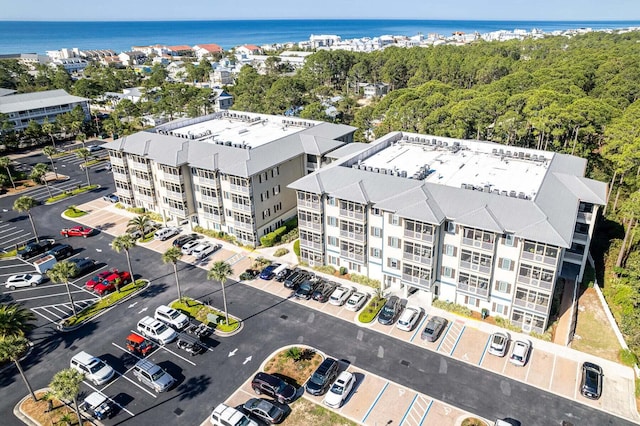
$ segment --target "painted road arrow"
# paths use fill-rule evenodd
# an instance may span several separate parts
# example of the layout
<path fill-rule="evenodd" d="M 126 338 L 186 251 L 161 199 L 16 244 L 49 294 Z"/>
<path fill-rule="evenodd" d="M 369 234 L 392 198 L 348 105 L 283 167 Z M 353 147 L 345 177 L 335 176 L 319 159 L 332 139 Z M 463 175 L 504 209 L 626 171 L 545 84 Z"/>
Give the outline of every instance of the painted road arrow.
<path fill-rule="evenodd" d="M 136 306 L 138 303 L 137 301 L 133 303 L 128 306 L 128 308 L 132 308 Z"/>
<path fill-rule="evenodd" d="M 140 314 L 144 312 L 149 308 L 147 307 L 142 308 L 139 312 L 138 310 L 138 314 Z"/>
<path fill-rule="evenodd" d="M 244 365 L 251 361 L 252 357 L 253 356 L 250 356 L 248 357 L 244 360 L 243 365 Z"/>
<path fill-rule="evenodd" d="M 230 351 L 228 357 L 231 357 L 235 355 L 238 349 L 239 348 L 236 348 L 232 351 Z"/>

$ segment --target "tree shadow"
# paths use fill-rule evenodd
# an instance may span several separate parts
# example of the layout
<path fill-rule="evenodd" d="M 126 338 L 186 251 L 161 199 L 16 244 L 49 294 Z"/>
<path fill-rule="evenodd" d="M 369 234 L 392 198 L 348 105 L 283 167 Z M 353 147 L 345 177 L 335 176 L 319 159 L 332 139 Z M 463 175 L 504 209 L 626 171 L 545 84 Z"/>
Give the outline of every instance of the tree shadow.
<path fill-rule="evenodd" d="M 138 297 L 145 299 L 152 298 L 167 291 L 170 286 L 165 283 L 150 283 L 145 289 L 138 293 Z"/>
<path fill-rule="evenodd" d="M 609 250 L 614 240 L 618 239 L 623 240 L 625 232 L 623 225 L 618 222 L 604 218 L 603 218 L 597 222 L 590 248 L 590 252 L 594 261 L 595 267 L 596 280 L 601 287 L 604 287 L 605 257 Z"/>
<path fill-rule="evenodd" d="M 102 230 L 107 230 L 116 226 L 117 225 L 113 222 L 108 222 L 94 227 L 94 229 L 99 231 Z"/>
<path fill-rule="evenodd" d="M 212 383 L 211 377 L 203 375 L 200 375 L 196 377 L 191 377 L 175 389 L 179 392 L 179 400 L 187 400 L 192 399 L 205 392 Z"/>

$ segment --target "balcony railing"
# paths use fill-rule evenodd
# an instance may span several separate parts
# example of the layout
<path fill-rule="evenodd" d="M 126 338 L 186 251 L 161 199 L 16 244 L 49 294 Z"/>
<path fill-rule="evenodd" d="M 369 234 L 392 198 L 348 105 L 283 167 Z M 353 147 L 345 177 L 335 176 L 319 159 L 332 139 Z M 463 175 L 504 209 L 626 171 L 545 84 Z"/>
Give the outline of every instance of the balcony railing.
<path fill-rule="evenodd" d="M 132 198 L 133 196 L 133 191 L 130 189 L 125 189 L 117 187 L 116 188 L 116 193 L 119 197 Z"/>
<path fill-rule="evenodd" d="M 463 292 L 485 298 L 485 299 L 488 298 L 488 288 L 483 289 L 483 288 L 472 286 L 467 285 L 469 284 L 458 282 L 457 287 L 457 289 Z"/>
<path fill-rule="evenodd" d="M 353 260 L 361 263 L 364 262 L 365 256 L 364 258 L 364 254 L 356 254 L 356 253 L 343 250 L 341 250 L 340 253 L 341 257 L 347 259 Z"/>
<path fill-rule="evenodd" d="M 232 208 L 239 211 L 251 212 L 252 210 L 252 206 L 250 205 L 245 204 L 237 203 L 232 202 Z"/>
<path fill-rule="evenodd" d="M 243 186 L 231 184 L 230 186 L 230 190 L 236 192 L 242 193 L 245 194 L 249 194 L 250 192 L 250 187 L 248 186 Z"/>
<path fill-rule="evenodd" d="M 162 180 L 173 183 L 181 183 L 182 179 L 182 176 L 180 175 L 175 175 L 167 173 L 164 173 L 162 177 Z"/>
<path fill-rule="evenodd" d="M 586 223 L 590 223 L 593 215 L 592 213 L 582 212 L 578 212 L 578 217 L 577 215 L 578 220 L 580 220 Z"/>
<path fill-rule="evenodd" d="M 516 298 L 513 303 L 517 306 L 521 307 L 534 311 L 542 313 L 546 313 L 548 310 L 548 306 L 542 305 L 537 304 Z"/>
<path fill-rule="evenodd" d="M 187 216 L 187 214 L 188 214 L 186 209 L 175 208 L 173 207 L 169 207 L 168 210 L 170 213 L 183 218 Z"/>
<path fill-rule="evenodd" d="M 235 227 L 238 228 L 246 230 L 253 231 L 254 227 L 254 224 L 252 223 L 243 222 L 235 221 L 234 224 Z"/>
<path fill-rule="evenodd" d="M 364 212 L 358 212 L 344 209 L 340 209 L 339 211 L 339 215 L 343 217 L 345 217 L 353 219 L 364 220 L 365 217 Z"/>
<path fill-rule="evenodd" d="M 569 252 L 565 252 L 564 255 L 563 259 L 572 263 L 576 263 L 581 264 L 584 256 L 584 254 L 573 253 Z"/>
<path fill-rule="evenodd" d="M 403 273 L 402 280 L 408 283 L 413 286 L 429 291 L 432 283 L 431 279 L 418 277 Z"/>
<path fill-rule="evenodd" d="M 137 200 L 149 202 L 153 202 L 155 201 L 153 196 L 150 196 L 145 194 L 137 193 L 136 191 L 135 196 L 135 197 Z"/>
<path fill-rule="evenodd" d="M 419 240 L 427 242 L 433 242 L 433 234 L 416 233 L 416 232 L 405 229 L 404 232 L 404 237 L 412 239 Z"/>
<path fill-rule="evenodd" d="M 406 260 L 424 265 L 432 266 L 433 262 L 433 258 L 432 257 L 422 256 L 404 252 L 403 255 L 403 259 Z"/>
<path fill-rule="evenodd" d="M 494 245 L 494 243 L 486 242 L 463 237 L 462 240 L 462 244 L 468 246 L 474 247 L 476 248 L 480 248 L 484 250 L 493 251 Z"/>
<path fill-rule="evenodd" d="M 167 190 L 165 190 L 165 195 L 169 198 L 176 200 L 182 201 L 186 200 L 186 195 L 185 193 Z"/>
<path fill-rule="evenodd" d="M 199 177 L 196 176 L 195 183 L 199 183 L 199 184 L 214 188 L 218 188 L 218 184 L 216 180 L 214 179 Z"/>
<path fill-rule="evenodd" d="M 316 211 L 321 209 L 321 205 L 319 202 L 315 202 L 303 200 L 298 199 L 298 207 L 307 208 L 307 209 L 316 210 Z"/>
<path fill-rule="evenodd" d="M 221 222 L 222 216 L 220 215 L 215 214 L 206 212 L 199 212 L 200 216 L 204 219 L 213 220 L 217 222 Z"/>
<path fill-rule="evenodd" d="M 114 156 L 110 156 L 110 161 L 112 165 L 117 166 L 126 167 L 126 162 L 124 158 Z"/>
<path fill-rule="evenodd" d="M 153 182 L 150 180 L 135 177 L 135 183 L 141 186 L 142 186 L 153 189 Z"/>
<path fill-rule="evenodd" d="M 114 180 L 120 180 L 118 181 L 128 182 L 130 181 L 129 176 L 128 174 L 116 172 L 114 170 L 113 174 Z"/>
<path fill-rule="evenodd" d="M 135 161 L 131 161 L 130 164 L 130 168 L 141 171 L 145 172 L 149 172 L 150 169 L 148 164 Z"/>
<path fill-rule="evenodd" d="M 491 266 L 477 264 L 475 263 L 464 261 L 460 261 L 460 268 L 485 274 L 490 274 L 491 270 Z"/>
<path fill-rule="evenodd" d="M 538 287 L 543 289 L 550 290 L 552 287 L 552 282 L 545 281 L 534 278 L 529 277 L 520 275 L 518 275 L 517 280 L 518 283 L 525 284 L 532 287 Z"/>
<path fill-rule="evenodd" d="M 213 205 L 218 206 L 220 205 L 221 200 L 217 197 L 213 197 L 205 195 L 200 194 L 200 198 L 202 202 Z"/>
<path fill-rule="evenodd" d="M 340 230 L 340 236 L 349 239 L 362 242 L 365 241 L 365 234 L 363 233 L 347 232 L 349 231 Z"/>
<path fill-rule="evenodd" d="M 588 237 L 588 235 L 583 233 L 574 232 L 573 237 L 573 241 L 581 243 L 586 244 Z"/>
<path fill-rule="evenodd" d="M 301 239 L 300 241 L 301 247 L 303 247 L 317 250 L 322 251 L 324 250 L 324 246 L 322 242 L 315 242 L 308 240 Z"/>
<path fill-rule="evenodd" d="M 550 265 L 555 265 L 557 262 L 557 257 L 554 257 L 542 255 L 526 251 L 522 251 L 522 258 L 525 259 L 535 261 L 535 262 L 542 263 Z"/>
<path fill-rule="evenodd" d="M 322 225 L 320 223 L 307 221 L 299 220 L 299 227 L 317 230 L 321 230 L 322 229 Z"/>

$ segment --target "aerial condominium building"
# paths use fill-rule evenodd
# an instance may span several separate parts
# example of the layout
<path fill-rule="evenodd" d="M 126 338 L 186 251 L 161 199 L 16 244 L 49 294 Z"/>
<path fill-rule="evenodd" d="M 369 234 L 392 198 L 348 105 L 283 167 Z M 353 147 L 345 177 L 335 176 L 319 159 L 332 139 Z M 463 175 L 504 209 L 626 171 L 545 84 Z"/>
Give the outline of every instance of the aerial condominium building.
<path fill-rule="evenodd" d="M 435 298 L 457 303 L 478 311 L 485 309 L 492 315 L 505 317 L 525 331 L 544 332 L 547 328 L 553 299 L 582 279 L 598 208 L 606 204 L 607 184 L 584 177 L 586 160 L 568 155 L 485 142 L 393 132 L 369 144 L 351 144 L 330 154 L 340 158 L 323 168 L 292 183 L 289 187 L 296 190 L 302 260 L 311 265 L 333 265 L 380 281 L 384 290 L 404 292 L 405 296 L 418 290 L 429 303 Z"/>
<path fill-rule="evenodd" d="M 184 222 L 233 235 L 243 244 L 257 246 L 261 237 L 281 226 L 288 219 L 296 215 L 296 192 L 287 188 L 289 184 L 329 163 L 333 159 L 326 154 L 353 141 L 354 127 L 288 117 L 232 111 L 223 111 L 211 115 L 174 121 L 155 128 L 118 139 L 104 146 L 109 150 L 117 196 L 124 205 L 139 207 L 161 214 L 166 221 Z"/>

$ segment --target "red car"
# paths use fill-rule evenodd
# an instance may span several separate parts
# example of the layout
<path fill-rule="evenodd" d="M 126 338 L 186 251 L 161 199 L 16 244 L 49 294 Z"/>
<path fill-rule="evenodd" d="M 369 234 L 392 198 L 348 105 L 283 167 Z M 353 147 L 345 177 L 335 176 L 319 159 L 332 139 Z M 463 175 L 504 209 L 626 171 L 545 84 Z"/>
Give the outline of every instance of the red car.
<path fill-rule="evenodd" d="M 85 286 L 87 290 L 92 290 L 96 287 L 95 286 L 104 281 L 108 277 L 113 274 L 119 272 L 115 269 L 113 270 L 106 270 L 99 273 L 88 281 L 87 281 Z"/>
<path fill-rule="evenodd" d="M 93 233 L 93 229 L 89 227 L 81 226 L 74 226 L 76 227 L 66 228 L 62 229 L 60 233 L 66 237 L 82 237 L 86 238 Z"/>
<path fill-rule="evenodd" d="M 116 272 L 110 275 L 100 283 L 95 286 L 94 290 L 98 295 L 102 295 L 106 293 L 112 292 L 116 290 L 116 283 L 119 279 L 118 287 L 119 286 L 130 283 L 131 281 L 131 277 L 130 273 L 126 271 Z"/>

